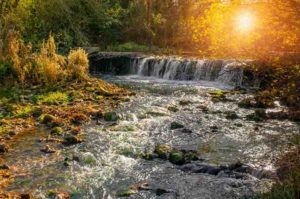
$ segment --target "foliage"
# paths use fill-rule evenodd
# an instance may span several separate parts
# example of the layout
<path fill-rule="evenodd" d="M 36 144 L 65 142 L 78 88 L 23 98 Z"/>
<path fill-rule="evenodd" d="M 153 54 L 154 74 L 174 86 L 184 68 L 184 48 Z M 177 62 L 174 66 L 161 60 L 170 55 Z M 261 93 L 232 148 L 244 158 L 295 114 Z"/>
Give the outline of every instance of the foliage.
<path fill-rule="evenodd" d="M 67 61 L 68 59 L 68 63 L 67 67 L 71 76 L 76 79 L 83 79 L 86 77 L 88 70 L 88 63 L 89 63 L 86 52 L 82 49 L 79 49 L 75 50 L 71 50 L 68 56 Z"/>
<path fill-rule="evenodd" d="M 23 86 L 27 84 L 48 85 L 53 85 L 65 80 L 74 79 L 81 79 L 86 76 L 88 65 L 88 60 L 87 55 L 82 49 L 72 50 L 67 58 L 58 54 L 54 38 L 51 33 L 48 40 L 43 42 L 38 52 L 32 52 L 31 45 L 24 42 L 16 33 L 13 32 L 8 35 L 7 45 L 8 49 L 5 49 L 7 53 L 6 57 L 0 60 L 0 82 L 3 83 L 8 79 L 16 79 L 15 83 L 18 83 Z"/>
<path fill-rule="evenodd" d="M 150 51 L 150 47 L 146 45 L 136 44 L 138 43 L 132 42 L 127 42 L 122 44 L 112 45 L 108 46 L 107 49 L 109 51 L 126 52 L 143 52 Z"/>

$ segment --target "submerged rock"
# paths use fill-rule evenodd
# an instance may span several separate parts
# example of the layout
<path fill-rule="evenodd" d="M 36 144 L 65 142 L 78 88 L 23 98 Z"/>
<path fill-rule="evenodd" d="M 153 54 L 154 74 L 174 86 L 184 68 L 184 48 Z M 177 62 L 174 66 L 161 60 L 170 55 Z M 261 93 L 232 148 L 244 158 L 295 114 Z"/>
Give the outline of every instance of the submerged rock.
<path fill-rule="evenodd" d="M 64 138 L 64 142 L 62 142 L 66 145 L 72 145 L 82 143 L 82 140 L 76 136 L 72 135 L 69 135 Z"/>
<path fill-rule="evenodd" d="M 175 106 L 172 106 L 168 107 L 168 110 L 172 112 L 178 112 L 179 110 L 179 108 Z"/>
<path fill-rule="evenodd" d="M 41 149 L 41 153 L 42 152 L 49 154 L 54 153 L 57 151 L 53 149 L 49 146 L 47 145 L 46 144 L 45 148 Z"/>
<path fill-rule="evenodd" d="M 118 114 L 115 112 L 106 112 L 104 115 L 104 119 L 105 121 L 116 122 L 119 118 Z"/>
<path fill-rule="evenodd" d="M 193 103 L 192 101 L 188 100 L 180 100 L 179 103 L 179 105 L 184 106 L 186 106 Z"/>
<path fill-rule="evenodd" d="M 172 122 L 170 127 L 172 131 L 173 130 L 183 128 L 184 128 L 184 125 L 181 124 L 177 122 Z"/>
<path fill-rule="evenodd" d="M 265 109 L 256 109 L 255 112 L 246 116 L 247 120 L 259 122 L 263 121 L 267 119 L 268 119 Z"/>
<path fill-rule="evenodd" d="M 235 120 L 239 118 L 239 116 L 233 111 L 227 111 L 225 112 L 226 118 L 226 119 L 233 120 Z"/>

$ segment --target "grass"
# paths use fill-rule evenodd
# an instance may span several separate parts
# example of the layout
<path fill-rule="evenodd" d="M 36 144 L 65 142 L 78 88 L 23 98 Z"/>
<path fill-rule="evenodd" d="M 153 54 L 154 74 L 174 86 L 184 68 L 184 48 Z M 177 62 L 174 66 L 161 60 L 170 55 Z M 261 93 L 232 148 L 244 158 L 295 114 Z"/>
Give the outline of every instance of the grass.
<path fill-rule="evenodd" d="M 32 101 L 37 104 L 55 105 L 65 104 L 69 102 L 69 96 L 65 93 L 57 91 L 58 92 L 51 92 L 46 94 L 38 95 L 33 96 Z"/>

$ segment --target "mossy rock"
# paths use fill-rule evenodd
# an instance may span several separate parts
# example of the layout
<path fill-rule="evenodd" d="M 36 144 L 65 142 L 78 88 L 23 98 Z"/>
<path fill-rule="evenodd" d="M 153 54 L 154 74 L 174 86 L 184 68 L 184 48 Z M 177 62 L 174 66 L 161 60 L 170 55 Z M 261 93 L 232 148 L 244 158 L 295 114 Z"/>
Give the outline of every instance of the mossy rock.
<path fill-rule="evenodd" d="M 43 113 L 43 112 L 42 108 L 34 108 L 32 112 L 32 116 L 36 118 L 40 117 Z"/>
<path fill-rule="evenodd" d="M 119 118 L 118 114 L 115 112 L 108 112 L 104 114 L 104 120 L 107 121 L 116 122 Z"/>
<path fill-rule="evenodd" d="M 175 150 L 171 152 L 169 157 L 169 161 L 172 163 L 177 165 L 181 165 L 185 163 L 184 154 L 180 151 Z"/>
<path fill-rule="evenodd" d="M 133 195 L 138 193 L 138 190 L 134 189 L 130 189 L 128 190 L 122 191 L 116 195 L 119 197 L 129 197 Z"/>
<path fill-rule="evenodd" d="M 193 161 L 195 161 L 199 160 L 199 158 L 197 152 L 191 151 L 189 152 L 187 152 L 184 154 L 186 163 Z"/>
<path fill-rule="evenodd" d="M 179 110 L 180 109 L 175 106 L 171 106 L 167 108 L 169 109 L 168 110 L 172 112 L 178 112 Z"/>
<path fill-rule="evenodd" d="M 172 150 L 172 147 L 170 145 L 164 144 L 159 144 L 155 146 L 155 150 L 153 151 L 160 157 L 158 158 L 167 159 L 169 154 Z"/>
<path fill-rule="evenodd" d="M 0 144 L 0 154 L 3 153 L 7 153 L 8 151 L 9 150 L 7 145 L 5 144 Z"/>
<path fill-rule="evenodd" d="M 239 118 L 239 116 L 233 111 L 227 111 L 226 113 L 225 111 L 226 119 L 235 120 Z"/>
<path fill-rule="evenodd" d="M 64 138 L 64 142 L 62 142 L 66 145 L 73 145 L 77 144 L 82 143 L 82 140 L 76 136 L 72 135 L 69 135 Z"/>
<path fill-rule="evenodd" d="M 184 125 L 181 124 L 177 122 L 172 122 L 170 127 L 171 129 L 172 130 L 184 128 Z"/>
<path fill-rule="evenodd" d="M 153 154 L 149 152 L 143 152 L 145 153 L 141 153 L 140 156 L 142 158 L 146 160 L 153 160 L 155 158 L 154 154 Z"/>
<path fill-rule="evenodd" d="M 63 129 L 60 127 L 55 127 L 51 130 L 51 134 L 56 135 L 62 135 L 63 133 Z"/>
<path fill-rule="evenodd" d="M 42 121 L 44 124 L 48 124 L 52 122 L 56 119 L 53 115 L 47 114 L 45 116 L 44 114 Z"/>

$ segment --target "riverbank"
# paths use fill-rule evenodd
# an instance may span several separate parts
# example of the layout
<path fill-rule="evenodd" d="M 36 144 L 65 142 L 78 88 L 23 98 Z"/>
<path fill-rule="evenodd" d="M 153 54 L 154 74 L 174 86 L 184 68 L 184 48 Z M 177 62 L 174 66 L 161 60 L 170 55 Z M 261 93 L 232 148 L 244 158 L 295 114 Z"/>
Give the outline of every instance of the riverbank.
<path fill-rule="evenodd" d="M 0 101 L 1 105 L 0 114 L 1 118 L 0 125 L 0 153 L 2 157 L 19 147 L 27 143 L 17 146 L 13 145 L 20 139 L 28 134 L 33 134 L 44 146 L 40 149 L 42 154 L 55 153 L 62 145 L 71 145 L 79 143 L 83 141 L 82 137 L 85 133 L 81 126 L 88 123 L 93 119 L 102 118 L 106 112 L 110 112 L 118 106 L 120 102 L 129 100 L 128 96 L 133 95 L 133 93 L 101 80 L 90 77 L 83 81 L 61 83 L 50 87 L 34 86 L 26 88 L 14 87 L 0 89 Z M 6 198 L 3 191 L 13 179 L 15 175 L 20 175 L 17 168 L 12 165 L 6 165 L 5 159 L 0 158 L 0 196 Z M 42 131 L 46 133 L 38 134 Z"/>

